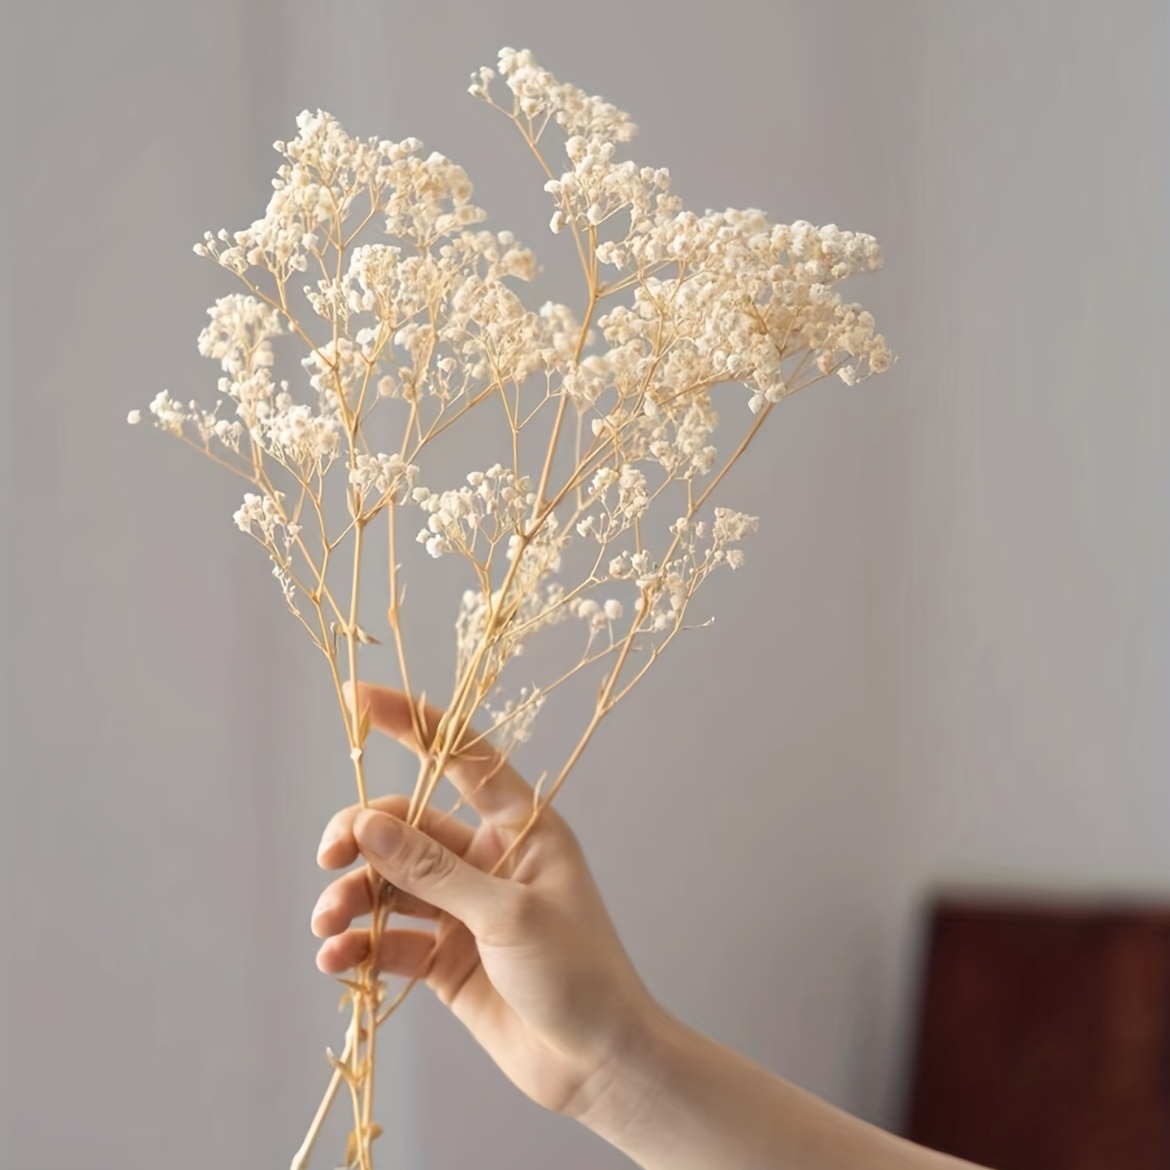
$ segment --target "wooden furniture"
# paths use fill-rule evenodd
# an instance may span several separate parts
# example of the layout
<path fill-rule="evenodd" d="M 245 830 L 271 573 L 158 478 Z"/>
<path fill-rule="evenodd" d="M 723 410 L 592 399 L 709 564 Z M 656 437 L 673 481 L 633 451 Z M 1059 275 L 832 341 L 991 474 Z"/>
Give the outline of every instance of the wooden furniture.
<path fill-rule="evenodd" d="M 906 1134 L 912 1140 L 998 1170 L 1170 1170 L 1170 903 L 1145 905 L 940 895 L 931 905 Z"/>

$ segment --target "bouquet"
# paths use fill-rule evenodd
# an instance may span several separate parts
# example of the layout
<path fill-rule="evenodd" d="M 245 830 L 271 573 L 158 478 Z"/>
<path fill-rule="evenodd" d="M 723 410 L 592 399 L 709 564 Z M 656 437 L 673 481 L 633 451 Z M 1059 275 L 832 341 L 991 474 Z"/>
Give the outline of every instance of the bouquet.
<path fill-rule="evenodd" d="M 325 661 L 332 678 L 360 804 L 371 800 L 364 758 L 368 726 L 354 698 L 364 654 L 386 655 L 408 697 L 420 765 L 407 819 L 417 825 L 453 760 L 480 751 L 501 764 L 529 737 L 544 703 L 573 677 L 589 671 L 597 682 L 561 765 L 538 782 L 530 817 L 491 872 L 503 872 L 608 715 L 686 627 L 691 600 L 711 572 L 739 568 L 758 519 L 714 502 L 721 482 L 784 398 L 832 374 L 851 386 L 893 362 L 871 314 L 834 291 L 839 281 L 881 265 L 873 237 L 801 221 L 774 225 L 760 210 L 689 211 L 672 191 L 669 172 L 619 157 L 636 130 L 626 113 L 543 70 L 530 53 L 505 48 L 497 67 L 473 73 L 470 92 L 513 124 L 552 202 L 551 231 L 570 240 L 583 276 L 582 303 L 529 306 L 518 289 L 538 276 L 536 257 L 507 230 L 488 231 L 464 169 L 416 140 L 354 139 L 325 111 L 301 113 L 295 139 L 274 143 L 282 158 L 265 215 L 241 231 L 207 233 L 194 251 L 235 274 L 246 288 L 217 299 L 199 339 L 199 352 L 219 363 L 218 400 L 210 409 L 160 392 L 148 406 L 153 423 L 242 478 L 248 484 L 234 522 L 265 550 L 287 606 Z M 344 1166 L 373 1170 L 373 1087 L 376 1033 L 417 980 L 391 999 L 373 956 L 395 894 L 372 873 L 371 955 L 342 983 L 351 1019 L 324 1098 L 292 1167 L 304 1168 L 325 1115 L 345 1085 L 354 1111 Z M 422 590 L 428 557 L 403 570 L 410 541 L 461 576 L 451 694 L 438 716 L 414 687 L 403 618 L 407 580 Z M 485 415 L 500 420 L 504 448 L 454 479 L 435 453 L 449 429 L 479 427 Z M 288 336 L 301 345 L 304 377 L 277 378 L 275 342 Z M 366 562 L 375 524 L 388 540 L 387 577 L 375 592 Z M 558 625 L 553 666 L 524 654 Z"/>

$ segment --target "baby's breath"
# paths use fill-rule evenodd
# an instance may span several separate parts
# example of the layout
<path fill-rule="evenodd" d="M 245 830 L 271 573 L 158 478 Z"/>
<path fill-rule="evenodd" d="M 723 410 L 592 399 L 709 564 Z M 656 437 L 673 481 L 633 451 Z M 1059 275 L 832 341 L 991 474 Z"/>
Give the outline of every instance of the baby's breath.
<path fill-rule="evenodd" d="M 471 94 L 508 117 L 539 161 L 538 176 L 550 201 L 550 226 L 580 262 L 585 284 L 583 304 L 530 303 L 522 288 L 540 275 L 536 255 L 509 231 L 490 229 L 464 168 L 414 139 L 356 138 L 323 110 L 300 113 L 295 138 L 273 144 L 281 157 L 265 213 L 244 230 L 206 232 L 194 251 L 231 272 L 245 288 L 216 300 L 197 342 L 200 353 L 218 363 L 217 400 L 210 409 L 160 391 L 147 408 L 153 423 L 234 471 L 248 484 L 234 522 L 265 549 L 288 606 L 329 662 L 362 803 L 366 802 L 364 727 L 340 687 L 379 642 L 366 611 L 368 597 L 389 597 L 385 623 L 403 688 L 414 702 L 403 607 L 430 587 L 412 571 L 402 581 L 398 543 L 413 534 L 433 559 L 464 577 L 455 628 L 453 688 L 445 716 L 428 734 L 411 810 L 420 816 L 457 743 L 478 743 L 471 721 L 480 719 L 501 760 L 531 736 L 538 714 L 563 683 L 582 670 L 597 673 L 596 699 L 581 712 L 582 733 L 541 799 L 551 800 L 599 724 L 684 627 L 695 593 L 713 571 L 739 568 L 758 519 L 714 502 L 713 493 L 782 399 L 830 375 L 851 387 L 894 361 L 870 313 L 839 296 L 840 282 L 881 266 L 874 237 L 801 220 L 777 225 L 758 209 L 694 212 L 673 189 L 669 170 L 623 157 L 637 127 L 618 107 L 556 78 L 527 52 L 507 48 L 472 76 Z M 474 428 L 485 410 L 506 415 L 512 450 L 459 476 L 446 471 L 433 446 L 450 427 Z M 366 963 L 350 986 L 356 1036 L 372 1034 L 382 996 L 378 974 Z M 387 588 L 361 592 L 366 531 L 376 520 L 386 525 L 390 551 Z M 333 1093 L 344 1078 L 357 1090 L 372 1074 L 371 1042 L 352 1041 L 335 1063 Z M 568 661 L 541 677 L 525 647 L 563 622 Z M 373 1170 L 368 1098 L 357 1091 L 349 1163 Z M 276 378 L 277 343 L 299 347 L 301 378 Z M 303 1167 L 323 1111 L 293 1165 Z M 368 227 L 383 240 L 358 239 Z"/>

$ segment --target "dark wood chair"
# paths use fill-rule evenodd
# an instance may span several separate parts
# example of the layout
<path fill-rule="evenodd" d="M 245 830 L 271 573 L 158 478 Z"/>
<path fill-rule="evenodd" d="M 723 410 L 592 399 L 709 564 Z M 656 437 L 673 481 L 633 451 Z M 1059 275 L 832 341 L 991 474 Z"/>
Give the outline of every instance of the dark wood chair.
<path fill-rule="evenodd" d="M 911 1140 L 999 1170 L 1170 1170 L 1170 902 L 1148 905 L 964 894 L 936 896 L 928 911 L 928 928 L 906 1133 Z"/>

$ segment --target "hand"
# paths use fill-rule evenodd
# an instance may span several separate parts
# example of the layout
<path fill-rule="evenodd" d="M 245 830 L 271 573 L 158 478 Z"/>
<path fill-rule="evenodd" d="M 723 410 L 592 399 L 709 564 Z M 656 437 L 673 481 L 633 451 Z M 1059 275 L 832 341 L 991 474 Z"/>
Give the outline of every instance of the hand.
<path fill-rule="evenodd" d="M 863 1122 L 674 1019 L 653 1000 L 625 955 L 572 831 L 550 807 L 516 851 L 510 879 L 487 874 L 530 818 L 534 793 L 513 769 L 477 752 L 453 759 L 447 774 L 482 819 L 475 828 L 431 810 L 416 829 L 403 823 L 409 801 L 400 795 L 374 802 L 372 810 L 350 807 L 330 820 L 318 857 L 324 868 L 348 867 L 360 854 L 398 889 L 392 907 L 405 916 L 437 921 L 436 932 L 389 928 L 381 934 L 377 962 L 381 970 L 409 977 L 420 975 L 524 1093 L 543 1106 L 575 1118 L 648 1170 L 700 1170 L 800 1166 L 812 1170 L 855 1170 L 894 1166 L 908 1170 L 980 1170 L 972 1165 L 918 1146 Z M 325 890 L 313 915 L 313 930 L 326 938 L 317 958 L 321 970 L 338 974 L 368 957 L 369 933 L 350 924 L 371 909 L 371 885 L 363 868 L 339 877 Z M 418 752 L 408 706 L 399 692 L 363 685 L 357 698 L 375 726 Z M 440 712 L 426 711 L 427 728 L 436 727 Z"/>
<path fill-rule="evenodd" d="M 418 828 L 405 824 L 409 799 L 397 795 L 374 801 L 368 811 L 354 805 L 332 817 L 322 839 L 318 860 L 328 870 L 349 866 L 360 855 L 398 889 L 392 908 L 404 916 L 437 921 L 436 932 L 389 927 L 381 934 L 376 964 L 385 972 L 410 977 L 420 974 L 520 1090 L 543 1107 L 575 1117 L 581 1113 L 660 1012 L 622 947 L 573 832 L 550 806 L 514 853 L 512 877 L 488 876 L 491 869 L 530 818 L 535 797 L 527 782 L 480 746 L 449 763 L 448 776 L 482 819 L 476 828 L 429 808 Z M 351 929 L 354 919 L 371 911 L 371 885 L 363 868 L 335 879 L 323 893 L 311 917 L 314 933 L 326 939 L 316 959 L 320 970 L 337 975 L 368 957 L 369 929 Z M 419 753 L 406 697 L 398 691 L 361 684 L 357 697 L 375 727 Z M 427 727 L 436 727 L 440 711 L 426 711 Z M 437 939 L 435 959 L 426 971 Z"/>

